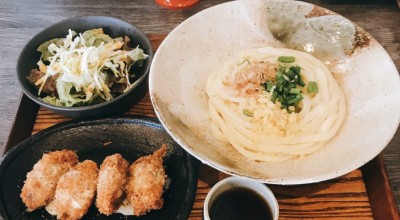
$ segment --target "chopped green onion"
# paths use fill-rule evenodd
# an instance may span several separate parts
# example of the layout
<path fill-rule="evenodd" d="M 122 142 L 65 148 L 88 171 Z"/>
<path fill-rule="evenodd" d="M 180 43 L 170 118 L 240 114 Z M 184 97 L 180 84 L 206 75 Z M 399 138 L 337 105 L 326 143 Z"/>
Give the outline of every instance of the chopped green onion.
<path fill-rule="evenodd" d="M 309 94 L 314 94 L 314 95 L 318 93 L 318 86 L 316 82 L 312 81 L 310 81 L 307 86 L 307 90 Z"/>
<path fill-rule="evenodd" d="M 296 88 L 291 88 L 289 92 L 289 93 L 294 94 L 300 94 L 301 92 L 301 90 Z"/>
<path fill-rule="evenodd" d="M 296 84 L 302 87 L 306 86 L 305 85 L 304 81 L 303 81 L 302 77 L 298 77 L 296 80 Z"/>
<path fill-rule="evenodd" d="M 248 59 L 244 59 L 242 63 L 240 63 L 240 65 L 244 64 L 245 62 L 249 63 L 247 64 L 250 65 L 250 61 Z"/>
<path fill-rule="evenodd" d="M 243 112 L 243 114 L 249 117 L 253 117 L 253 113 L 246 109 L 244 109 Z"/>
<path fill-rule="evenodd" d="M 274 86 L 274 83 L 270 81 L 265 83 L 263 84 L 265 85 L 263 85 L 266 91 L 269 92 L 271 91 Z"/>
<path fill-rule="evenodd" d="M 301 68 L 298 66 L 291 66 L 290 69 L 292 71 L 297 75 L 299 75 L 301 71 Z"/>
<path fill-rule="evenodd" d="M 291 81 L 288 85 L 287 84 L 288 88 L 296 88 L 296 83 L 292 82 Z"/>
<path fill-rule="evenodd" d="M 288 95 L 290 93 L 290 89 L 288 87 L 284 87 L 283 90 L 283 95 Z"/>
<path fill-rule="evenodd" d="M 278 95 L 278 92 L 276 91 L 274 91 L 272 95 L 271 100 L 274 104 Z"/>
<path fill-rule="evenodd" d="M 292 64 L 280 64 L 278 70 L 276 70 L 275 80 L 267 81 L 260 84 L 267 92 L 271 93 L 271 100 L 274 104 L 278 100 L 282 109 L 286 109 L 288 113 L 298 112 L 302 109 L 298 105 L 301 100 L 303 100 L 302 91 L 301 87 L 305 86 L 301 73 L 302 67 Z M 318 92 L 318 88 L 315 82 L 310 82 L 307 86 L 307 91 L 312 95 Z M 292 63 L 295 61 L 295 57 L 289 56 L 282 56 L 278 58 L 278 62 L 285 63 Z M 243 111 L 244 115 L 252 116 L 252 113 Z"/>
<path fill-rule="evenodd" d="M 282 63 L 291 63 L 295 62 L 295 57 L 291 56 L 280 56 L 279 58 L 278 56 L 278 61 Z"/>
<path fill-rule="evenodd" d="M 292 71 L 291 67 L 288 71 L 283 73 L 285 75 L 290 79 L 293 80 L 291 79 L 295 79 L 296 74 L 294 73 L 296 72 Z"/>
<path fill-rule="evenodd" d="M 285 102 L 285 100 L 283 96 L 284 95 L 279 95 L 278 93 L 278 97 L 277 97 L 280 102 L 283 103 Z"/>
<path fill-rule="evenodd" d="M 277 87 L 278 92 L 283 92 L 284 85 L 284 81 L 280 81 L 282 82 L 278 82 Z"/>
<path fill-rule="evenodd" d="M 276 79 L 277 81 L 282 80 L 284 80 L 284 76 L 282 72 L 280 71 L 279 70 L 276 74 Z"/>
<path fill-rule="evenodd" d="M 289 100 L 287 100 L 287 104 L 290 104 L 288 105 L 294 104 L 300 102 L 303 98 L 299 93 L 296 97 Z"/>

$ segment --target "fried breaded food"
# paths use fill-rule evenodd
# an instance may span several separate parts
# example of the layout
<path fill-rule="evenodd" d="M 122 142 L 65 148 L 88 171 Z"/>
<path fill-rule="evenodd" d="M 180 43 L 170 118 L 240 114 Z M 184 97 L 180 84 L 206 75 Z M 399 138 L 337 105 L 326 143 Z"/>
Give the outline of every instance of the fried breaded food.
<path fill-rule="evenodd" d="M 156 151 L 151 155 L 140 158 L 133 163 L 130 167 L 129 171 L 129 175 L 127 187 L 127 197 L 130 203 L 133 207 L 133 215 L 139 216 L 144 215 L 149 211 L 159 209 L 163 206 L 163 197 L 162 199 L 163 190 L 166 180 L 166 176 L 165 171 L 163 165 L 163 158 L 165 155 L 167 149 L 165 143 L 160 149 Z"/>
<path fill-rule="evenodd" d="M 34 166 L 32 170 L 27 174 L 27 178 L 22 189 L 21 196 L 23 202 L 24 202 L 28 209 L 32 211 L 46 205 L 53 200 L 55 193 L 57 183 L 60 177 L 68 171 L 71 167 L 75 166 L 78 162 L 78 157 L 76 153 L 72 151 L 68 150 L 62 150 L 60 151 L 56 151 L 44 154 L 41 159 Z"/>
<path fill-rule="evenodd" d="M 125 189 L 129 170 L 129 162 L 124 159 L 120 154 L 115 154 L 105 158 L 100 168 L 98 181 L 97 186 L 97 191 L 96 206 L 101 213 L 108 215 L 112 214 L 118 207 L 121 204 Z"/>
<path fill-rule="evenodd" d="M 55 209 L 56 214 L 58 219 L 67 220 L 74 220 L 82 218 L 86 213 L 91 205 L 95 195 L 97 184 L 98 172 L 98 168 L 96 163 L 90 160 L 85 160 L 69 170 L 68 172 L 61 176 L 57 184 L 54 203 Z"/>

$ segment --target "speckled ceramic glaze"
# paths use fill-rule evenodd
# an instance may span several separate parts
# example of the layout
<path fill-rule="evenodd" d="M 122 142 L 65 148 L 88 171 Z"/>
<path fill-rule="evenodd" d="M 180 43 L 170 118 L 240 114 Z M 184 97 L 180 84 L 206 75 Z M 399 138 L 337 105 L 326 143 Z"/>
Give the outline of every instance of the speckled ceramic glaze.
<path fill-rule="evenodd" d="M 400 120 L 400 84 L 399 75 L 393 62 L 381 45 L 360 27 L 332 11 L 306 3 L 294 1 L 235 1 L 216 6 L 198 13 L 181 24 L 168 35 L 156 53 L 150 72 L 150 90 L 152 102 L 159 118 L 168 131 L 181 146 L 204 163 L 224 172 L 274 184 L 299 184 L 317 182 L 341 176 L 361 166 L 379 154 L 393 137 Z M 310 52 L 328 66 L 345 94 L 346 100 L 346 118 L 338 133 L 322 150 L 300 159 L 295 159 L 277 163 L 253 161 L 245 158 L 228 145 L 217 141 L 210 130 L 211 124 L 208 109 L 208 99 L 205 87 L 208 76 L 219 69 L 223 63 L 236 53 L 246 49 L 266 46 L 283 47 Z"/>

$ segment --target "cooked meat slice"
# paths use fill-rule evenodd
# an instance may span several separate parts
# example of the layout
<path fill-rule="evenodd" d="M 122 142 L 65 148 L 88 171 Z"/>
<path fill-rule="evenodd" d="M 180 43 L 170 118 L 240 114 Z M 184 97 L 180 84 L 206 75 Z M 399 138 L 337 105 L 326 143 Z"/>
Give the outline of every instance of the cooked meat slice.
<path fill-rule="evenodd" d="M 100 168 L 98 181 L 97 186 L 97 192 L 96 205 L 100 212 L 104 214 L 109 215 L 113 213 L 118 207 L 121 204 L 127 181 L 127 177 L 129 169 L 129 162 L 124 159 L 120 154 L 115 154 L 105 158 Z"/>
<path fill-rule="evenodd" d="M 98 168 L 96 163 L 90 160 L 86 160 L 72 168 L 59 179 L 56 190 L 54 203 L 55 209 L 56 214 L 58 219 L 67 220 L 74 220 L 82 218 L 86 213 L 91 205 L 95 195 L 97 183 L 98 172 Z"/>
<path fill-rule="evenodd" d="M 52 77 L 48 77 L 43 87 L 41 92 L 45 94 L 57 96 L 56 84 L 56 80 L 57 76 L 50 76 Z M 29 82 L 33 85 L 38 89 L 40 88 L 40 85 L 35 85 L 36 82 L 46 74 L 36 69 L 32 69 L 29 74 L 27 78 Z"/>
<path fill-rule="evenodd" d="M 27 78 L 29 82 L 33 85 L 35 85 L 36 82 L 46 74 L 36 69 L 32 69 L 29 73 Z"/>
<path fill-rule="evenodd" d="M 124 45 L 122 49 L 122 50 L 129 51 L 133 50 L 134 49 L 130 47 L 131 40 L 130 39 L 128 36 L 125 36 L 124 39 Z"/>
<path fill-rule="evenodd" d="M 78 162 L 78 157 L 75 152 L 67 150 L 60 151 L 56 151 L 44 154 L 42 158 L 35 164 L 32 171 L 27 174 L 27 178 L 22 189 L 21 196 L 23 201 L 29 210 L 34 210 L 43 206 L 49 203 L 54 197 L 55 192 L 57 183 L 60 177 L 68 171 L 71 167 L 75 166 Z"/>
<path fill-rule="evenodd" d="M 113 83 L 113 84 L 110 89 L 111 89 L 111 93 L 115 96 L 117 96 L 124 93 L 124 91 L 127 87 L 126 84 L 120 83 Z"/>
<path fill-rule="evenodd" d="M 163 205 L 163 190 L 166 180 L 166 176 L 165 171 L 163 165 L 163 158 L 166 153 L 166 145 L 163 145 L 160 149 L 156 151 L 151 155 L 142 157 L 137 160 L 130 166 L 128 182 L 127 187 L 127 197 L 130 203 L 133 207 L 133 214 L 137 216 L 144 215 L 149 211 L 153 209 L 160 209 Z"/>

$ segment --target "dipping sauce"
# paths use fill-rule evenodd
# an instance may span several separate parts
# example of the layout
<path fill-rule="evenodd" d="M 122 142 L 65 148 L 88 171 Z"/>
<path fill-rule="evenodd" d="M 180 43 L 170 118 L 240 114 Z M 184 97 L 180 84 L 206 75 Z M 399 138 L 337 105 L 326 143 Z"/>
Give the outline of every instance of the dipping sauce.
<path fill-rule="evenodd" d="M 211 220 L 241 220 L 245 219 L 258 220 L 272 220 L 273 218 L 271 209 L 265 199 L 261 197 L 258 193 L 250 189 L 242 187 L 235 187 L 224 192 L 219 195 L 213 202 L 209 211 Z"/>

